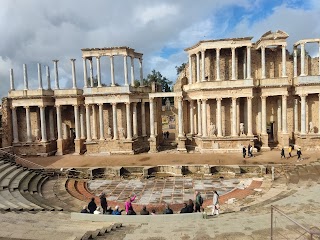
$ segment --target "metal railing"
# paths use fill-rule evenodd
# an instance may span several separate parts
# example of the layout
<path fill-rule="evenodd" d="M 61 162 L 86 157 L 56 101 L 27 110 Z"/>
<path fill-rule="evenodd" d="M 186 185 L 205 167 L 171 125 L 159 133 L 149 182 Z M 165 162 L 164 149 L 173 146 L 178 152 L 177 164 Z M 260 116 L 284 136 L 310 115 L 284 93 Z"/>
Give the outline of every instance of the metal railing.
<path fill-rule="evenodd" d="M 314 226 L 309 228 L 299 223 L 295 220 L 274 206 L 271 206 L 271 240 L 286 239 L 301 239 L 316 240 L 320 239 L 320 231 L 318 227 L 314 227 Z M 277 213 L 280 216 L 276 216 Z"/>

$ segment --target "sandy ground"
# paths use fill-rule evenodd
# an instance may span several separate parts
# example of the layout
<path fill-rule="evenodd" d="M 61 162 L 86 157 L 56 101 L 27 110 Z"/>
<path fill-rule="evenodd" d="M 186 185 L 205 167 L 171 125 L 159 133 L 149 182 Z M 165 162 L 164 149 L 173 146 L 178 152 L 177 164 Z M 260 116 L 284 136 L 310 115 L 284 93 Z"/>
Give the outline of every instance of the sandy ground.
<path fill-rule="evenodd" d="M 279 163 L 294 164 L 300 163 L 304 164 L 316 161 L 320 156 L 320 151 L 314 151 L 302 152 L 302 161 L 297 162 L 297 157 L 295 151 L 294 152 L 292 158 L 280 159 L 280 150 L 273 150 L 271 151 L 255 153 L 254 157 L 244 159 L 240 153 L 211 154 L 189 153 L 165 152 L 153 153 L 155 154 L 146 153 L 135 155 L 109 155 L 99 156 L 77 155 L 67 154 L 69 155 L 46 157 L 31 157 L 26 159 L 46 167 L 60 168 L 63 167 L 93 167 L 116 166 L 143 166 L 166 165 L 183 165 L 198 164 L 221 165 L 231 165 L 254 164 L 275 164 Z"/>

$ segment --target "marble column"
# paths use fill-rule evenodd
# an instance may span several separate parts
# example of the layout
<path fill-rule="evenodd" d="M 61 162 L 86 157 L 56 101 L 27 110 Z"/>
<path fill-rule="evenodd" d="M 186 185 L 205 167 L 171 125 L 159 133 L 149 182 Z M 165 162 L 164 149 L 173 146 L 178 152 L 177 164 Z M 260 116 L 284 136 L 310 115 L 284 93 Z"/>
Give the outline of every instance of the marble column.
<path fill-rule="evenodd" d="M 15 90 L 14 81 L 14 75 L 12 67 L 10 70 L 10 90 Z"/>
<path fill-rule="evenodd" d="M 127 61 L 127 55 L 125 55 L 124 58 L 124 74 L 125 82 L 125 86 L 128 86 L 128 76 Z"/>
<path fill-rule="evenodd" d="M 75 129 L 75 140 L 79 140 L 80 138 L 79 123 L 80 122 L 79 119 L 80 119 L 79 116 L 79 106 L 77 105 L 73 105 L 74 107 L 74 113 Z"/>
<path fill-rule="evenodd" d="M 28 143 L 32 142 L 32 133 L 31 126 L 30 111 L 30 107 L 28 106 L 25 107 L 26 113 L 26 119 L 27 135 L 27 142 L 30 142 Z"/>
<path fill-rule="evenodd" d="M 251 46 L 247 46 L 247 79 L 252 79 L 251 74 Z"/>
<path fill-rule="evenodd" d="M 126 107 L 126 117 L 127 133 L 127 140 L 132 140 L 132 132 L 131 117 L 130 106 L 130 102 L 127 102 L 125 103 Z"/>
<path fill-rule="evenodd" d="M 282 133 L 285 134 L 287 133 L 287 97 L 286 95 L 282 95 Z"/>
<path fill-rule="evenodd" d="M 294 62 L 294 77 L 297 77 L 298 73 L 297 75 L 297 49 L 295 46 L 293 50 Z"/>
<path fill-rule="evenodd" d="M 23 64 L 23 68 L 24 78 L 24 90 L 28 90 L 28 79 L 27 68 L 26 64 Z"/>
<path fill-rule="evenodd" d="M 298 133 L 299 132 L 298 121 L 298 107 L 299 101 L 296 97 L 294 100 L 294 133 Z"/>
<path fill-rule="evenodd" d="M 197 71 L 196 77 L 196 81 L 197 83 L 200 82 L 200 55 L 198 51 L 196 54 L 196 71 L 197 69 L 196 73 Z"/>
<path fill-rule="evenodd" d="M 318 94 L 318 134 L 320 134 L 320 94 Z"/>
<path fill-rule="evenodd" d="M 111 86 L 116 86 L 115 83 L 114 67 L 114 57 L 112 54 L 110 57 L 110 65 L 111 79 Z"/>
<path fill-rule="evenodd" d="M 13 129 L 12 127 L 13 131 L 13 143 L 18 143 L 19 141 L 18 126 L 17 118 L 16 107 L 13 107 L 11 108 L 12 112 L 12 123 Z"/>
<path fill-rule="evenodd" d="M 142 131 L 142 135 L 144 138 L 147 134 L 146 133 L 146 119 L 145 115 L 146 117 L 145 110 L 145 102 L 141 102 L 141 117 Z"/>
<path fill-rule="evenodd" d="M 189 79 L 188 84 L 192 84 L 193 83 L 192 76 L 192 57 L 190 53 L 189 55 Z"/>
<path fill-rule="evenodd" d="M 282 45 L 282 77 L 286 77 L 286 45 Z"/>
<path fill-rule="evenodd" d="M 190 134 L 193 135 L 194 133 L 194 101 L 192 100 L 188 101 L 190 102 Z"/>
<path fill-rule="evenodd" d="M 243 79 L 247 79 L 247 51 L 245 50 L 243 50 Z"/>
<path fill-rule="evenodd" d="M 261 133 L 263 134 L 267 134 L 267 125 L 266 120 L 267 122 L 266 115 L 266 98 L 268 97 L 264 96 L 261 96 L 261 113 L 262 117 L 261 128 Z"/>
<path fill-rule="evenodd" d="M 43 89 L 42 80 L 42 78 L 41 65 L 42 64 L 38 63 L 38 77 L 39 85 L 39 89 Z"/>
<path fill-rule="evenodd" d="M 54 111 L 52 110 L 55 110 L 51 107 L 50 106 L 49 113 L 49 131 L 50 129 L 49 135 L 50 133 L 49 139 L 51 140 L 55 140 L 54 127 Z"/>
<path fill-rule="evenodd" d="M 278 133 L 282 132 L 282 103 L 280 99 L 278 99 L 277 102 L 277 107 L 278 105 L 277 112 L 277 131 Z"/>
<path fill-rule="evenodd" d="M 72 66 L 72 75 L 73 89 L 76 89 L 77 88 L 76 79 L 75 64 L 76 59 L 70 59 Z"/>
<path fill-rule="evenodd" d="M 60 89 L 59 85 L 59 81 L 58 68 L 58 61 L 60 60 L 53 60 L 54 64 L 55 78 L 55 89 Z"/>
<path fill-rule="evenodd" d="M 216 51 L 216 81 L 220 81 L 221 80 L 220 77 L 220 48 L 217 48 Z"/>
<path fill-rule="evenodd" d="M 87 142 L 88 142 L 92 141 L 91 130 L 90 114 L 90 110 L 91 106 L 88 104 L 85 105 L 86 111 L 86 122 L 87 138 Z"/>
<path fill-rule="evenodd" d="M 100 140 L 105 140 L 104 133 L 104 123 L 103 108 L 103 103 L 99 103 L 101 104 L 98 104 L 99 108 L 99 122 L 100 136 Z"/>
<path fill-rule="evenodd" d="M 236 106 L 237 108 L 237 99 L 236 97 L 232 97 L 232 136 L 235 137 L 238 135 L 237 132 L 237 111 L 235 110 L 237 110 Z"/>
<path fill-rule="evenodd" d="M 38 107 L 40 108 L 40 116 L 41 132 L 41 142 L 47 142 L 46 124 L 45 113 L 45 107 L 43 106 Z"/>
<path fill-rule="evenodd" d="M 319 52 L 318 53 L 319 54 L 319 57 L 318 57 L 318 63 L 319 65 L 318 65 L 318 68 L 319 68 L 318 70 L 318 75 L 320 75 L 320 42 L 318 43 L 319 46 L 318 47 L 319 48 Z M 320 121 L 320 118 L 319 121 Z M 319 128 L 320 129 L 320 128 Z M 320 130 L 319 131 L 320 131 Z"/>
<path fill-rule="evenodd" d="M 84 75 L 83 74 L 84 78 L 84 88 L 87 88 L 88 87 L 88 83 L 87 70 L 87 62 L 85 57 L 83 57 L 83 69 L 84 73 L 83 71 Z"/>
<path fill-rule="evenodd" d="M 51 84 L 50 75 L 50 71 L 49 66 L 46 66 L 46 75 L 48 87 L 48 90 L 51 90 Z"/>
<path fill-rule="evenodd" d="M 62 132 L 62 124 L 61 111 L 61 107 L 60 105 L 56 105 L 57 122 L 57 132 L 58 136 L 57 140 L 61 140 L 63 139 Z"/>
<path fill-rule="evenodd" d="M 222 137 L 222 115 L 221 117 L 222 113 L 221 111 L 222 105 L 222 98 L 218 98 L 216 99 L 217 103 L 217 135 L 218 137 Z"/>
<path fill-rule="evenodd" d="M 140 74 L 140 86 L 143 86 L 144 85 L 143 80 L 143 73 L 142 62 L 142 58 L 139 58 L 139 62 Z"/>
<path fill-rule="evenodd" d="M 266 73 L 265 69 L 266 71 L 265 64 L 265 46 L 261 46 L 261 69 L 262 73 L 261 74 L 261 78 L 264 79 L 266 78 Z"/>
<path fill-rule="evenodd" d="M 236 76 L 236 58 L 235 54 L 236 54 L 235 52 L 236 48 L 234 47 L 231 48 L 232 54 L 232 75 L 231 80 L 235 80 L 237 79 Z"/>
<path fill-rule="evenodd" d="M 82 104 L 80 107 L 80 138 L 82 139 L 86 139 L 85 130 L 85 117 L 84 108 Z"/>
<path fill-rule="evenodd" d="M 98 56 L 96 57 L 97 69 L 97 77 L 98 87 L 102 87 L 101 80 L 101 71 L 100 60 L 100 56 Z"/>
<path fill-rule="evenodd" d="M 131 86 L 134 86 L 134 57 L 132 56 L 130 56 L 131 60 Z"/>
<path fill-rule="evenodd" d="M 301 45 L 301 55 L 300 53 L 301 61 L 301 72 L 300 76 L 306 76 L 305 71 L 305 45 L 303 42 Z"/>
<path fill-rule="evenodd" d="M 154 99 L 152 96 L 149 100 L 150 116 L 150 138 L 154 138 L 155 136 L 155 127 L 154 123 L 155 125 L 154 120 Z"/>
<path fill-rule="evenodd" d="M 177 100 L 178 98 L 178 137 L 180 138 L 184 137 L 183 130 L 183 116 L 182 101 L 182 97 L 178 97 Z"/>
<path fill-rule="evenodd" d="M 252 101 L 253 97 L 247 97 L 247 106 L 248 122 L 248 130 L 247 135 L 249 136 L 253 136 L 252 127 L 253 129 L 252 124 Z"/>
<path fill-rule="evenodd" d="M 197 113 L 198 129 L 198 136 L 201 136 L 202 134 L 202 116 L 201 105 L 201 101 L 199 98 L 197 101 Z"/>
<path fill-rule="evenodd" d="M 207 99 L 202 99 L 202 137 L 206 137 L 208 136 L 207 123 Z"/>
<path fill-rule="evenodd" d="M 302 94 L 301 96 L 300 94 L 301 102 L 301 129 L 300 133 L 302 134 L 306 134 L 306 99 L 307 95 L 306 94 Z"/>
<path fill-rule="evenodd" d="M 202 81 L 206 81 L 205 76 L 205 50 L 201 50 L 201 62 L 202 68 L 201 66 L 202 70 L 202 78 L 201 76 L 202 80 Z"/>
<path fill-rule="evenodd" d="M 138 123 L 137 108 L 137 104 L 135 101 L 133 104 L 133 136 L 136 137 L 138 136 Z"/>
<path fill-rule="evenodd" d="M 113 139 L 116 140 L 118 139 L 118 134 L 117 119 L 117 103 L 112 103 L 113 121 Z"/>
<path fill-rule="evenodd" d="M 96 110 L 96 106 L 94 103 L 92 106 L 92 126 L 93 124 L 92 128 L 93 126 L 92 131 L 92 137 L 93 139 L 97 139 L 97 117 Z"/>
<path fill-rule="evenodd" d="M 90 76 L 90 87 L 94 87 L 93 72 L 93 67 L 92 58 L 88 58 L 89 62 L 89 66 Z"/>

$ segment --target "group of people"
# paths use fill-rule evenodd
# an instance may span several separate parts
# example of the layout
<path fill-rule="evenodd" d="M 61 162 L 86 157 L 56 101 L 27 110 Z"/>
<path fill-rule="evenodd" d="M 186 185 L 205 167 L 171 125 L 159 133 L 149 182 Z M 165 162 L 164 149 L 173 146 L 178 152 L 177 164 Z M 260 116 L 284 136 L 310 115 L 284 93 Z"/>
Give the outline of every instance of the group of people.
<path fill-rule="evenodd" d="M 246 158 L 247 152 L 248 150 L 248 157 L 253 157 L 253 147 L 250 143 L 247 148 L 247 150 L 245 146 L 244 145 L 242 150 L 243 156 L 243 158 Z"/>
<path fill-rule="evenodd" d="M 301 160 L 301 154 L 302 156 L 301 148 L 298 148 L 297 151 L 297 159 L 298 161 Z M 288 149 L 288 153 L 289 157 L 287 158 L 291 158 L 292 157 L 292 153 L 293 147 L 290 145 Z M 280 154 L 281 155 L 281 159 L 284 158 L 286 158 L 285 153 L 285 151 L 283 147 L 282 148 Z"/>
<path fill-rule="evenodd" d="M 99 196 L 100 202 L 101 207 L 95 203 L 95 198 L 92 198 L 88 205 L 83 207 L 80 213 L 102 214 L 117 215 L 121 215 L 124 210 L 127 215 L 137 215 L 133 208 L 132 203 L 136 198 L 136 195 L 130 196 L 125 203 L 125 209 L 121 211 L 117 205 L 114 210 L 108 205 L 105 194 L 103 193 Z M 204 208 L 202 207 L 203 203 L 203 199 L 200 192 L 196 192 L 195 203 L 193 200 L 189 199 L 188 203 L 184 203 L 184 207 L 180 211 L 181 214 L 187 213 L 200 212 L 204 212 Z M 220 210 L 219 201 L 219 194 L 214 190 L 212 211 L 212 215 L 219 215 L 219 208 Z M 151 213 L 148 211 L 146 206 L 143 206 L 142 210 L 140 211 L 140 215 L 156 215 L 155 209 L 151 209 Z M 169 204 L 166 204 L 163 214 L 173 214 L 173 210 L 170 208 Z"/>
<path fill-rule="evenodd" d="M 169 133 L 170 135 L 169 131 L 165 131 L 164 133 L 163 131 L 163 137 L 164 139 L 168 139 L 169 137 Z"/>

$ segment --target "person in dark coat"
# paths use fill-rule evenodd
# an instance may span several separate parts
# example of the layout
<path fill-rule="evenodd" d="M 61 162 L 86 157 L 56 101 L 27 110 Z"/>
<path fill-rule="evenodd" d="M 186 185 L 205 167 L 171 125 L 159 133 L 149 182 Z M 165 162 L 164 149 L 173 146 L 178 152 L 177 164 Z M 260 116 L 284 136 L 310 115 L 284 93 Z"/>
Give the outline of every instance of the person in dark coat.
<path fill-rule="evenodd" d="M 244 145 L 242 150 L 243 156 L 244 159 L 246 156 L 246 147 Z"/>
<path fill-rule="evenodd" d="M 194 210 L 194 204 L 192 200 L 190 199 L 189 198 L 187 207 L 188 209 L 188 213 L 192 213 Z"/>
<path fill-rule="evenodd" d="M 285 158 L 285 152 L 283 147 L 281 150 L 281 158 Z"/>
<path fill-rule="evenodd" d="M 168 204 L 166 204 L 166 207 L 163 213 L 164 214 L 173 214 L 173 212 L 171 208 L 170 208 Z"/>
<path fill-rule="evenodd" d="M 181 214 L 184 213 L 189 213 L 189 211 L 188 207 L 186 203 L 184 203 L 184 207 L 182 208 L 180 212 Z"/>
<path fill-rule="evenodd" d="M 149 211 L 147 211 L 146 206 L 143 206 L 142 210 L 140 211 L 140 215 L 149 215 Z"/>
<path fill-rule="evenodd" d="M 107 211 L 108 205 L 105 194 L 103 193 L 102 192 L 100 196 L 100 200 L 101 208 L 103 209 L 103 213 L 104 215 Z"/>
<path fill-rule="evenodd" d="M 92 198 L 88 205 L 88 209 L 91 214 L 94 214 L 92 213 L 96 210 L 97 206 L 95 202 L 95 198 Z"/>

